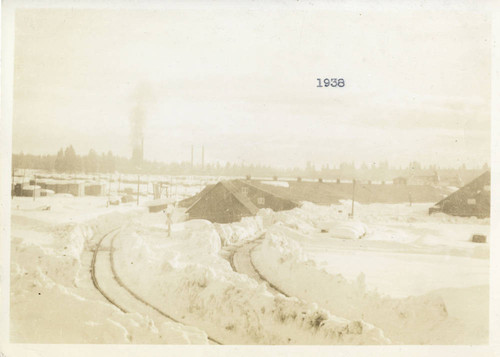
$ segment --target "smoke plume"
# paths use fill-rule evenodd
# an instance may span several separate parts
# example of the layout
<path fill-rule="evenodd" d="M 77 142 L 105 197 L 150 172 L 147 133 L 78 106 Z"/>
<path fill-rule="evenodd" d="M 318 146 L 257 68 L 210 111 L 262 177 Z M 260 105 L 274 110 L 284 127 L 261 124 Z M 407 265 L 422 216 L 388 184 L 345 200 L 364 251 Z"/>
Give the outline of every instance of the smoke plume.
<path fill-rule="evenodd" d="M 144 134 L 147 118 L 147 112 L 154 101 L 151 88 L 148 84 L 142 83 L 136 87 L 136 89 L 133 94 L 132 99 L 133 107 L 130 116 L 130 137 L 132 149 L 132 160 L 136 167 L 141 167 L 144 156 Z"/>

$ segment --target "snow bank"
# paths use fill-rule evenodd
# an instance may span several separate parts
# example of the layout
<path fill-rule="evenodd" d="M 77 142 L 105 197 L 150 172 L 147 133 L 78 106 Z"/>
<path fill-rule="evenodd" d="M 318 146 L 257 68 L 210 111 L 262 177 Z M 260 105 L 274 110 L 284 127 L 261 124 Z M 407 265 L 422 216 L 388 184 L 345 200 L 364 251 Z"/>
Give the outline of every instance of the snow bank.
<path fill-rule="evenodd" d="M 474 217 L 456 217 L 440 214 L 428 215 L 428 208 L 430 204 L 415 204 L 411 206 L 407 204 L 371 204 L 363 205 L 355 203 L 355 219 L 349 219 L 348 214 L 351 209 L 351 201 L 344 201 L 339 205 L 321 206 L 303 201 L 301 206 L 289 211 L 274 212 L 261 210 L 260 214 L 266 221 L 265 228 L 275 225 L 289 229 L 289 235 L 303 242 L 323 231 L 322 237 L 328 237 L 346 239 L 356 239 L 363 238 L 363 240 L 397 243 L 403 244 L 405 248 L 414 249 L 418 246 L 421 250 L 432 251 L 439 254 L 458 255 L 463 255 L 485 259 L 489 257 L 489 242 L 480 246 L 470 241 L 473 234 L 483 234 L 489 236 L 489 219 L 478 219 Z"/>
<path fill-rule="evenodd" d="M 116 226 L 122 221 L 134 213 L 113 212 L 90 220 L 82 223 L 63 223 L 56 225 L 44 227 L 52 237 L 50 246 L 44 246 L 18 238 L 13 240 L 11 244 L 11 260 L 21 265 L 22 267 L 31 271 L 38 268 L 56 282 L 65 286 L 76 286 L 78 274 L 82 266 L 81 257 L 84 251 L 93 249 L 100 232 L 105 232 Z"/>
<path fill-rule="evenodd" d="M 44 273 L 52 277 L 54 281 L 65 286 L 74 286 L 76 283 L 76 278 L 81 266 L 80 260 L 74 249 L 69 249 L 67 254 L 60 254 L 53 249 L 36 245 L 29 243 L 24 243 L 19 240 L 13 240 L 11 247 L 11 261 L 20 263 L 23 268 L 33 272 L 38 269 Z"/>
<path fill-rule="evenodd" d="M 236 222 L 228 224 L 214 224 L 221 239 L 224 246 L 235 243 L 249 240 L 254 239 L 262 234 L 264 230 L 265 209 L 261 212 L 261 216 L 251 217 L 246 217 L 242 218 L 240 222 Z"/>
<path fill-rule="evenodd" d="M 175 343 L 207 343 L 206 335 L 197 329 L 182 328 L 177 324 L 166 322 L 157 327 L 150 318 L 138 314 L 124 313 L 112 305 L 103 301 L 85 298 L 77 294 L 70 289 L 53 281 L 39 268 L 28 270 L 21 268 L 17 263 L 12 266 L 11 283 L 11 337 L 13 342 L 20 343 Z"/>
<path fill-rule="evenodd" d="M 176 239 L 181 240 L 188 246 L 195 250 L 202 250 L 210 254 L 219 252 L 221 248 L 221 238 L 212 223 L 206 220 L 189 220 L 191 221 L 184 222 L 180 228 Z"/>
<path fill-rule="evenodd" d="M 101 235 L 127 221 L 139 211 L 132 209 L 126 210 L 120 209 L 101 215 L 84 215 L 91 218 L 85 221 L 81 216 L 74 220 L 79 223 L 60 222 L 53 224 L 20 216 L 14 219 L 15 229 L 23 234 L 30 234 L 36 222 L 42 222 L 38 245 L 33 239 L 14 238 L 11 243 L 11 339 L 16 342 L 43 343 L 162 343 L 180 344 L 193 343 L 208 344 L 207 335 L 200 330 L 174 323 L 166 322 L 156 325 L 149 317 L 131 313 L 124 313 L 104 300 L 91 285 L 88 271 L 91 254 Z M 215 237 L 212 252 L 220 248 L 220 241 L 215 231 Z"/>
<path fill-rule="evenodd" d="M 284 211 L 268 213 L 273 216 L 272 222 L 280 224 L 304 234 L 318 231 L 319 227 L 326 224 L 327 225 L 336 222 L 345 221 L 347 214 L 346 208 L 341 205 L 321 206 L 313 204 L 309 202 L 303 202 L 301 206 L 288 211 Z"/>
<path fill-rule="evenodd" d="M 333 275 L 318 267 L 314 262 L 307 259 L 298 243 L 286 237 L 286 232 L 282 232 L 277 228 L 267 233 L 264 243 L 254 250 L 252 257 L 254 265 L 266 279 L 288 294 L 316 303 L 333 314 L 351 320 L 363 320 L 380 328 L 393 343 L 408 344 L 439 344 L 451 342 L 453 336 L 449 332 L 453 327 L 454 321 L 448 317 L 447 311 L 443 301 L 440 297 L 427 295 L 402 299 L 395 299 L 381 296 L 377 293 L 365 290 L 364 275 L 360 275 L 356 281 L 348 281 L 341 274 Z"/>
<path fill-rule="evenodd" d="M 185 324 L 194 325 L 207 331 L 208 335 L 226 344 L 380 344 L 389 342 L 380 330 L 359 319 L 352 321 L 337 317 L 313 304 L 298 299 L 271 295 L 265 286 L 246 276 L 232 271 L 227 261 L 198 243 L 200 237 L 210 237 L 213 233 L 214 227 L 206 224 L 203 231 L 185 224 L 186 231 L 192 229 L 197 232 L 181 232 L 170 239 L 137 231 L 121 235 L 114 241 L 114 255 L 118 274 L 132 290 L 139 292 L 143 298 Z M 260 223 L 248 221 L 220 227 L 227 235 L 225 239 L 230 240 L 229 234 L 244 226 L 260 230 Z"/>
<path fill-rule="evenodd" d="M 173 224 L 170 238 L 162 214 L 149 214 L 133 219 L 137 211 L 119 209 L 104 215 L 90 212 L 62 222 L 56 217 L 52 226 L 44 227 L 52 238 L 51 244 L 46 246 L 16 239 L 12 240 L 12 286 L 11 325 L 15 340 L 20 342 L 163 343 L 207 343 L 207 335 L 194 328 L 168 323 L 157 326 L 146 316 L 126 314 L 94 296 L 99 294 L 88 283 L 88 260 L 101 235 L 124 221 L 131 223 L 115 240 L 115 261 L 118 274 L 126 284 L 143 298 L 185 324 L 202 328 L 212 337 L 226 344 L 365 344 L 399 343 L 403 344 L 461 343 L 456 320 L 451 319 L 439 294 L 394 299 L 366 289 L 363 273 L 355 280 L 346 280 L 343 275 L 328 273 L 310 261 L 298 243 L 326 237 L 357 239 L 364 236 L 362 241 L 328 240 L 344 247 L 369 243 L 381 248 L 392 242 L 376 242 L 380 240 L 435 246 L 444 242 L 426 224 L 442 220 L 450 224 L 450 218 L 438 216 L 428 217 L 425 210 L 418 214 L 407 215 L 411 208 L 400 205 L 386 212 L 374 206 L 356 204 L 357 215 L 370 225 L 346 219 L 350 208 L 350 201 L 339 205 L 319 206 L 308 203 L 289 211 L 275 212 L 263 209 L 256 215 L 231 224 L 213 224 L 202 219 Z M 272 295 L 265 286 L 244 275 L 233 272 L 228 261 L 221 257 L 221 247 L 247 242 L 267 232 L 264 243 L 252 251 L 253 262 L 262 275 L 281 290 L 298 298 Z M 55 213 L 69 217 L 62 199 L 59 206 L 53 206 L 51 213 L 33 209 L 31 223 Z M 458 220 L 463 231 L 475 230 L 486 221 L 473 219 Z M 475 254 L 483 256 L 489 253 L 489 248 L 462 241 L 463 246 L 473 246 Z M 420 233 L 412 230 L 417 225 L 427 236 Z M 458 230 L 455 220 L 450 232 Z M 318 234 L 323 229 L 328 230 L 328 234 Z M 27 229 L 18 229 L 20 236 Z"/>

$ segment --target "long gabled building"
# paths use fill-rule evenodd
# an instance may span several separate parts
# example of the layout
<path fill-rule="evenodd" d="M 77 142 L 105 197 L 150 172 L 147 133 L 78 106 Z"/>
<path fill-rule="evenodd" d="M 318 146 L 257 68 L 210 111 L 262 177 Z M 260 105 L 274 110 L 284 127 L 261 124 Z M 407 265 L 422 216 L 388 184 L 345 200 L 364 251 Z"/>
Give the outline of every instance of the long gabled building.
<path fill-rule="evenodd" d="M 228 223 L 238 221 L 243 217 L 255 215 L 260 208 L 269 208 L 275 211 L 288 210 L 297 207 L 298 203 L 252 184 L 248 181 L 238 180 L 221 181 L 213 186 L 201 192 L 197 199 L 186 211 L 190 219 L 206 219 L 212 222 L 221 223 Z"/>
<path fill-rule="evenodd" d="M 429 209 L 429 214 L 436 212 L 442 212 L 450 215 L 470 217 L 473 216 L 480 218 L 490 217 L 490 198 L 491 178 L 490 171 L 487 171 L 461 188 L 439 202 Z"/>

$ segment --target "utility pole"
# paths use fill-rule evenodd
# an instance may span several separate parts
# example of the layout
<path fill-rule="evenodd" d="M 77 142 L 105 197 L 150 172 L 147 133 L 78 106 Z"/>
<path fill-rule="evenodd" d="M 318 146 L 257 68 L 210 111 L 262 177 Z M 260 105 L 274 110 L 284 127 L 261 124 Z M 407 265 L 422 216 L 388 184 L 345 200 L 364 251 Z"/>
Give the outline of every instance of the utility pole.
<path fill-rule="evenodd" d="M 107 206 L 109 206 L 110 200 L 111 183 L 111 173 L 108 177 L 108 199 Z"/>
<path fill-rule="evenodd" d="M 356 181 L 357 180 L 353 179 L 353 183 L 352 196 L 352 205 L 351 214 L 351 218 L 354 218 L 354 207 L 355 193 L 355 189 Z"/>
<path fill-rule="evenodd" d="M 140 175 L 138 174 L 137 192 L 137 206 L 139 205 L 139 201 L 140 185 Z"/>
<path fill-rule="evenodd" d="M 192 172 L 192 171 L 194 167 L 194 145 L 191 145 L 191 174 Z"/>
<path fill-rule="evenodd" d="M 204 144 L 202 147 L 202 152 L 201 156 L 202 162 L 202 170 L 204 170 L 204 162 L 205 164 L 204 157 Z"/>

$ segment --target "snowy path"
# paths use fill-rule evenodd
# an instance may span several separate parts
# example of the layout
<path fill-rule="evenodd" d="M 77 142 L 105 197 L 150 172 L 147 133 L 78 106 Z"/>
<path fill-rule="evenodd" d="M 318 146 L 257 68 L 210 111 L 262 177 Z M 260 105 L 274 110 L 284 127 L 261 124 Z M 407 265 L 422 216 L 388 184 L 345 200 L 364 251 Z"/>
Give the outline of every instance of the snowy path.
<path fill-rule="evenodd" d="M 91 277 L 95 287 L 106 299 L 109 302 L 125 313 L 138 313 L 141 315 L 150 317 L 156 326 L 160 326 L 163 322 L 171 322 L 183 324 L 149 303 L 129 288 L 120 278 L 116 272 L 113 257 L 113 243 L 118 234 L 117 228 L 103 234 L 95 249 L 90 269 Z M 212 338 L 208 337 L 210 344 L 222 344 Z"/>
<path fill-rule="evenodd" d="M 258 238 L 239 247 L 235 250 L 229 258 L 230 263 L 234 271 L 246 275 L 260 283 L 265 283 L 269 291 L 274 294 L 281 294 L 289 296 L 267 280 L 256 268 L 253 263 L 252 258 L 252 253 L 255 248 L 261 244 L 264 238 L 264 234 Z"/>

